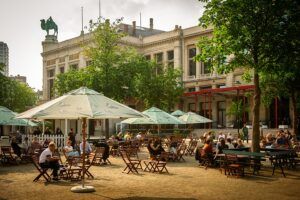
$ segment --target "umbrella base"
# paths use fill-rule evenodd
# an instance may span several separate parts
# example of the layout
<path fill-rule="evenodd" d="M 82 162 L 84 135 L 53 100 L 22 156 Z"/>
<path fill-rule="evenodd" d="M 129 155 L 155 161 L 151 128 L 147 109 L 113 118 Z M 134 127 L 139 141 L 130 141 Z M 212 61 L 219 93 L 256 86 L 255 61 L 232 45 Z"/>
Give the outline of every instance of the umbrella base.
<path fill-rule="evenodd" d="M 75 193 L 88 193 L 95 192 L 95 188 L 92 186 L 86 186 L 82 187 L 81 185 L 79 186 L 75 186 L 71 188 L 71 191 Z"/>

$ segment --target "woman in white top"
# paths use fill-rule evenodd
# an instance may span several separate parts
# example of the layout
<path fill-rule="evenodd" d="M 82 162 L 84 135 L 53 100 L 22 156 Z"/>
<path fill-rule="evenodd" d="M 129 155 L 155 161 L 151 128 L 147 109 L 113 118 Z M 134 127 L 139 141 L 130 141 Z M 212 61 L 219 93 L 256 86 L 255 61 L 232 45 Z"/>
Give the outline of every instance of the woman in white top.
<path fill-rule="evenodd" d="M 64 148 L 65 151 L 67 156 L 69 157 L 70 156 L 79 156 L 79 154 L 76 150 L 75 151 L 71 145 L 71 141 L 69 140 L 68 139 L 66 146 Z"/>

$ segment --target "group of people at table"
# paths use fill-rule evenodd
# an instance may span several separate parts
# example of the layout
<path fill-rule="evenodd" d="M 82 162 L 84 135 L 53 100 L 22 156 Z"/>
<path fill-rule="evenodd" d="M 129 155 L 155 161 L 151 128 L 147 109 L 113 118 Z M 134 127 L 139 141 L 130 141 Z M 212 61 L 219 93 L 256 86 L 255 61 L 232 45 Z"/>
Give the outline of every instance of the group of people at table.
<path fill-rule="evenodd" d="M 226 149 L 230 150 L 239 149 L 247 150 L 250 147 L 245 146 L 242 139 L 236 138 L 229 132 L 226 136 L 223 132 L 218 134 L 217 138 L 214 138 L 213 132 L 205 132 L 197 142 L 197 145 L 195 149 L 195 157 L 200 163 L 201 157 L 209 157 L 213 160 Z M 56 145 L 48 140 L 45 140 L 42 145 L 35 136 L 30 144 L 27 137 L 20 146 L 14 137 L 12 139 L 11 145 L 15 154 L 20 157 L 23 152 L 25 151 L 30 154 L 34 154 L 38 149 L 41 153 L 39 159 L 39 163 L 42 168 L 51 168 L 53 171 L 53 180 L 58 180 L 58 172 L 59 168 L 58 157 L 54 156 L 54 153 L 56 149 Z M 261 138 L 261 143 L 260 141 L 261 148 L 276 148 L 280 147 L 289 148 L 297 148 L 298 143 L 296 137 L 288 131 L 279 130 L 276 136 L 269 134 Z M 171 136 L 168 141 L 168 145 L 163 145 L 163 142 L 161 138 L 148 139 L 147 146 L 151 159 L 154 159 L 161 154 L 166 151 L 175 155 L 180 145 L 184 140 L 179 140 L 173 136 Z M 95 146 L 104 147 L 105 149 L 105 160 L 108 158 L 110 149 L 108 143 L 112 143 L 112 148 L 117 148 L 116 144 L 123 141 L 128 141 L 132 140 L 143 141 L 148 134 L 139 133 L 134 136 L 128 132 L 124 134 L 117 134 L 116 136 L 112 136 L 107 142 L 103 139 L 97 142 Z M 84 152 L 82 142 L 78 145 L 75 139 L 75 135 L 72 129 L 71 129 L 66 145 L 63 149 L 68 157 L 77 157 Z M 85 149 L 85 153 L 88 154 L 92 152 L 92 146 L 86 141 Z M 242 137 L 248 142 L 248 134 L 247 137 Z"/>

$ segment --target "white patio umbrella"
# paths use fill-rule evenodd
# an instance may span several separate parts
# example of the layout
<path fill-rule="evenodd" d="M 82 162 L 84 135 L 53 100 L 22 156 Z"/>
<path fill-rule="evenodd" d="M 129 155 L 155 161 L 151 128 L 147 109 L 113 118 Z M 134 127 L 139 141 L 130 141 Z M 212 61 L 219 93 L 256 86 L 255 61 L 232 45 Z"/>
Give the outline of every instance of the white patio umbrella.
<path fill-rule="evenodd" d="M 81 87 L 53 100 L 29 110 L 20 114 L 19 114 L 17 118 L 25 118 L 48 119 L 77 119 L 81 118 L 83 122 L 82 124 L 83 130 L 82 129 L 83 137 L 83 149 L 85 149 L 86 135 L 86 119 L 103 119 L 141 117 L 145 117 L 143 114 L 127 106 L 117 102 L 93 90 L 89 89 L 85 87 Z M 91 186 L 85 186 L 84 181 L 85 171 L 85 159 L 83 159 L 83 173 L 82 184 L 80 187 L 76 186 L 71 189 L 74 192 L 85 192 L 94 191 L 94 188 Z M 83 158 L 85 158 L 85 151 L 83 151 Z"/>
<path fill-rule="evenodd" d="M 147 124 L 156 124 L 156 122 L 155 122 L 149 118 L 143 117 L 139 118 L 131 118 L 121 121 L 121 124 L 142 124 L 140 125 Z"/>
<path fill-rule="evenodd" d="M 178 118 L 187 124 L 191 124 L 204 123 L 209 123 L 213 122 L 213 121 L 209 119 L 197 114 L 192 112 L 187 112 L 189 113 L 186 113 L 180 117 Z"/>
<path fill-rule="evenodd" d="M 179 117 L 185 114 L 186 113 L 180 110 L 177 110 L 171 113 L 172 116 Z"/>

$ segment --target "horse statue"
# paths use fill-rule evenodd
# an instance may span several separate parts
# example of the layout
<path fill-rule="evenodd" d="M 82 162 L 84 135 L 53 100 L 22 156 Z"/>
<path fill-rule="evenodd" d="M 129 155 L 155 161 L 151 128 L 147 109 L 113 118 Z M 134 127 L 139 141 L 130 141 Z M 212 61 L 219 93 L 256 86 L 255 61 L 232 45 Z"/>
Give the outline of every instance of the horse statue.
<path fill-rule="evenodd" d="M 57 36 L 58 32 L 58 27 L 54 21 L 53 20 L 51 16 L 47 19 L 47 21 L 44 20 L 46 19 L 42 19 L 40 20 L 41 22 L 41 27 L 43 31 L 44 29 L 47 33 L 47 37 L 49 34 L 49 30 L 53 30 L 52 29 L 54 30 L 54 34 L 52 35 Z"/>

